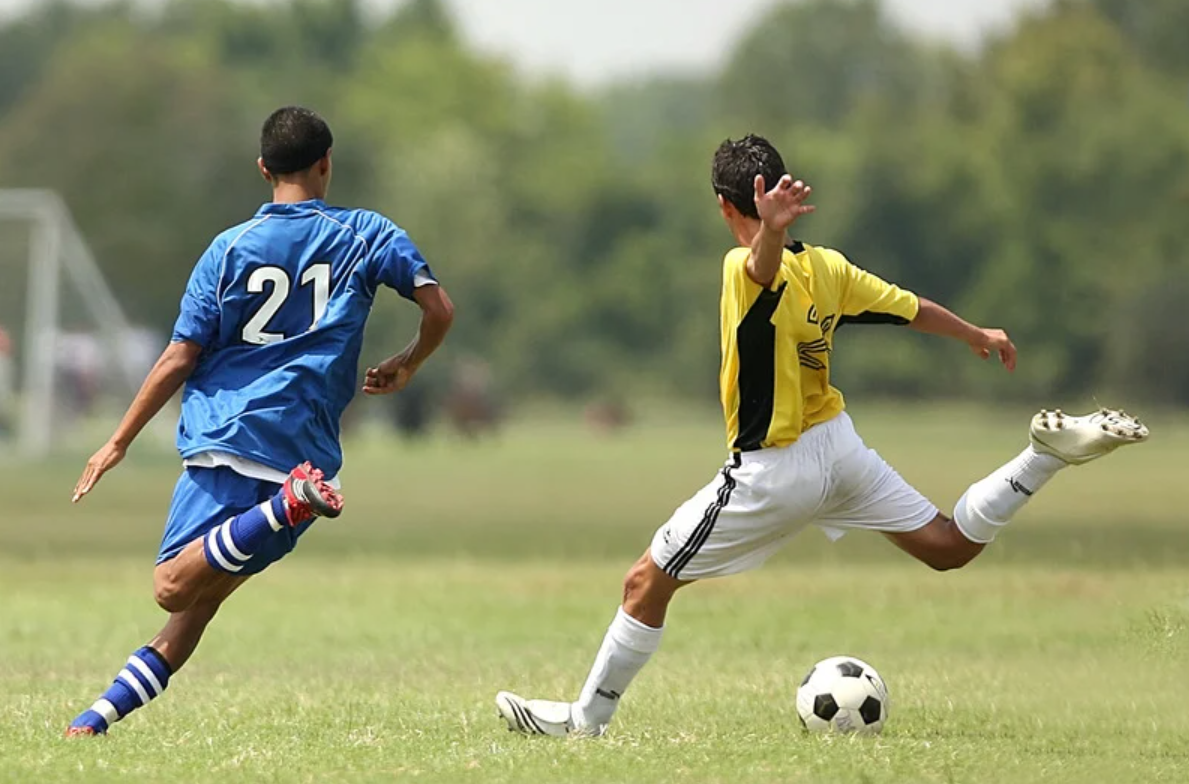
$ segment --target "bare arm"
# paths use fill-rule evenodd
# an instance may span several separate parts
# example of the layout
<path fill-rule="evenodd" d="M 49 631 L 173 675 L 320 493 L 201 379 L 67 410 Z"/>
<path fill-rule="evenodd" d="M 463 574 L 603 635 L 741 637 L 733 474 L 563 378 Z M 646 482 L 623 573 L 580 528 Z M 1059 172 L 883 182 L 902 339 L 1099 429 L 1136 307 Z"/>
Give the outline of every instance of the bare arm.
<path fill-rule="evenodd" d="M 169 344 L 153 367 L 116 430 L 106 444 L 91 457 L 75 487 L 72 500 L 76 503 L 92 490 L 101 477 L 121 461 L 132 442 L 159 411 L 177 392 L 194 370 L 202 350 L 198 344 L 190 341 L 182 341 Z"/>
<path fill-rule="evenodd" d="M 403 351 L 366 371 L 363 392 L 370 395 L 386 394 L 399 391 L 406 386 L 426 359 L 442 344 L 453 322 L 454 307 L 443 287 L 439 285 L 426 285 L 415 289 L 413 297 L 423 312 L 418 333 L 413 340 Z"/>
<path fill-rule="evenodd" d="M 801 216 L 814 211 L 814 207 L 803 203 L 813 190 L 799 180 L 795 181 L 787 174 L 770 191 L 766 191 L 763 175 L 757 175 L 754 182 L 756 208 L 762 223 L 752 242 L 750 255 L 747 264 L 747 271 L 752 280 L 765 287 L 770 287 L 777 275 L 782 261 L 787 229 Z"/>
<path fill-rule="evenodd" d="M 777 275 L 782 261 L 786 235 L 786 231 L 771 228 L 767 223 L 763 223 L 752 242 L 750 256 L 747 263 L 747 273 L 752 280 L 766 288 L 771 286 Z"/>
<path fill-rule="evenodd" d="M 928 299 L 920 297 L 918 315 L 911 323 L 912 328 L 923 333 L 953 338 L 965 342 L 977 355 L 987 360 L 993 352 L 997 354 L 1003 365 L 1011 372 L 1015 369 L 1017 357 L 1016 348 L 1005 331 L 997 329 L 983 329 L 964 320 L 946 308 Z"/>

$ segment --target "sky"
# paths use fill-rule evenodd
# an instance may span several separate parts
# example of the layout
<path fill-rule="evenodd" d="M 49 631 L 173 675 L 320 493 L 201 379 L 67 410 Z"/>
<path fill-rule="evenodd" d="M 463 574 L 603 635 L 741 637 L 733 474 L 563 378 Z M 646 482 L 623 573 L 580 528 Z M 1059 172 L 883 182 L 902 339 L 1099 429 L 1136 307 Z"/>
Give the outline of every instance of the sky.
<path fill-rule="evenodd" d="M 711 70 L 720 64 L 729 45 L 776 0 L 448 0 L 467 38 L 487 50 L 505 57 L 528 74 L 560 74 L 582 84 L 592 85 L 660 72 L 673 73 Z M 924 36 L 950 41 L 961 47 L 975 47 L 985 34 L 1007 27 L 1021 10 L 1042 4 L 1046 0 L 883 0 L 890 14 L 903 27 Z M 0 0 L 0 16 L 33 6 L 40 0 Z M 368 4 L 381 10 L 401 0 L 367 0 Z M 141 0 L 148 5 L 160 0 Z"/>

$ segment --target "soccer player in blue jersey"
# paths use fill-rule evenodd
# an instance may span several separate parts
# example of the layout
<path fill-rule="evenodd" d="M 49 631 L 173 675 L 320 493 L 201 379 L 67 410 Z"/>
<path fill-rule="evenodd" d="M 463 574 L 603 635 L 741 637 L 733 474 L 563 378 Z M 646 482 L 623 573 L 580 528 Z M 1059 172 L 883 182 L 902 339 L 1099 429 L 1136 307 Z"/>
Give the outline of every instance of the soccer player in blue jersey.
<path fill-rule="evenodd" d="M 148 644 L 134 651 L 111 686 L 68 727 L 67 735 L 96 735 L 161 694 L 190 656 L 223 601 L 249 577 L 285 556 L 317 517 L 337 517 L 343 505 L 336 478 L 341 466 L 340 417 L 354 394 L 364 326 L 381 284 L 420 305 L 422 316 L 418 334 L 405 350 L 367 370 L 362 391 L 372 395 L 400 391 L 442 342 L 453 320 L 453 305 L 406 232 L 377 213 L 332 207 L 324 203 L 331 177 L 332 132 L 317 113 L 288 106 L 273 113 L 263 125 L 259 168 L 274 194 L 252 219 L 219 235 L 196 264 L 184 295 L 172 338 L 110 440 L 89 461 L 73 492 L 76 503 L 89 493 L 104 474 L 118 464 L 137 435 L 184 384 L 177 441 L 185 469 L 175 489 L 154 576 L 156 602 L 170 615 L 164 627 Z"/>

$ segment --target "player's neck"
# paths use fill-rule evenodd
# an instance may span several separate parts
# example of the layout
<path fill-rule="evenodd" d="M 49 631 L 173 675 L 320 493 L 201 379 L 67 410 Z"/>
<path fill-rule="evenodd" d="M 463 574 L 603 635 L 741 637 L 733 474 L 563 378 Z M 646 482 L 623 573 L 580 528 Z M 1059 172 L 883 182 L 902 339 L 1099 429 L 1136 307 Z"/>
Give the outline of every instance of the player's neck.
<path fill-rule="evenodd" d="M 274 184 L 272 202 L 280 204 L 291 204 L 313 200 L 319 200 L 324 199 L 325 193 L 319 192 L 305 183 L 289 182 L 278 182 Z"/>
<path fill-rule="evenodd" d="M 730 226 L 732 233 L 740 247 L 750 247 L 761 227 L 761 220 L 746 217 L 741 217 Z"/>

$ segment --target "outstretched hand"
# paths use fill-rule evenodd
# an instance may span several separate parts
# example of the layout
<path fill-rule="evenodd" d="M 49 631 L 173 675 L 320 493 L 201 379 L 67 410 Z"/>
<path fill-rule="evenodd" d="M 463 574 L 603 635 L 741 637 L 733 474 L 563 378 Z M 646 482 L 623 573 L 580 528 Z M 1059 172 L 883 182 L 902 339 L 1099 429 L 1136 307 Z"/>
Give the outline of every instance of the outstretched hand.
<path fill-rule="evenodd" d="M 103 475 L 122 461 L 126 453 L 126 449 L 109 441 L 90 458 L 81 476 L 77 482 L 72 495 L 72 503 L 77 503 L 93 489 Z"/>
<path fill-rule="evenodd" d="M 1014 371 L 1017 359 L 1017 349 L 1004 330 L 997 329 L 980 329 L 977 336 L 969 344 L 973 352 L 985 360 L 996 354 L 1001 362 L 1008 371 Z"/>
<path fill-rule="evenodd" d="M 776 184 L 771 190 L 767 191 L 763 175 L 757 175 L 754 181 L 756 209 L 760 218 L 767 227 L 779 232 L 785 231 L 801 216 L 815 211 L 815 206 L 803 204 L 813 190 L 801 180 L 794 181 L 791 176 L 786 174 Z"/>
<path fill-rule="evenodd" d="M 369 395 L 380 395 L 393 393 L 403 390 L 411 380 L 419 368 L 419 364 L 413 363 L 407 353 L 401 353 L 386 360 L 374 368 L 367 368 L 365 375 L 365 381 L 362 391 Z"/>

